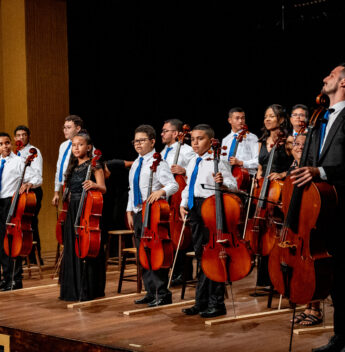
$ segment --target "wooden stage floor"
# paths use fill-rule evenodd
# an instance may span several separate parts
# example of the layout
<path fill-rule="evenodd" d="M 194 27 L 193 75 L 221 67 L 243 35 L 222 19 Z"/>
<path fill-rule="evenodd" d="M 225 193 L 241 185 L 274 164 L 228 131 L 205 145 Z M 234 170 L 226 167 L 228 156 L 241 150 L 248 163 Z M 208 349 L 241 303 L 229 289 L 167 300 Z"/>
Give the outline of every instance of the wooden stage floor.
<path fill-rule="evenodd" d="M 133 304 L 133 300 L 141 296 L 135 293 L 135 283 L 124 281 L 122 294 L 116 294 L 119 273 L 116 266 L 109 265 L 107 275 L 106 300 L 93 301 L 91 305 L 76 306 L 72 309 L 66 306 L 71 303 L 58 300 L 59 288 L 57 280 L 51 278 L 51 270 L 45 268 L 43 280 L 38 279 L 34 273 L 32 279 L 24 278 L 24 289 L 11 292 L 0 292 L 0 334 L 11 335 L 11 351 L 148 351 L 228 351 L 280 352 L 289 350 L 291 312 L 235 321 L 214 325 L 206 325 L 205 322 L 216 319 L 204 319 L 198 316 L 185 316 L 181 311 L 183 305 L 156 310 L 152 309 L 148 312 L 124 316 L 123 312 L 143 308 Z M 255 270 L 246 278 L 233 284 L 236 316 L 262 312 L 276 312 L 279 300 L 278 296 L 274 297 L 271 310 L 267 308 L 267 295 L 252 297 L 256 275 Z M 311 348 L 325 344 L 332 334 L 329 330 L 316 333 L 294 334 L 293 339 L 292 351 L 298 352 L 311 351 Z M 328 299 L 325 304 L 326 314 L 326 325 L 331 325 L 333 310 Z M 228 312 L 226 318 L 234 317 L 230 289 L 226 303 Z M 172 288 L 174 303 L 180 302 L 181 286 Z M 194 299 L 194 287 L 187 287 L 185 301 Z M 289 308 L 287 300 L 283 299 L 281 309 Z M 2 341 L 0 336 L 0 351 Z"/>

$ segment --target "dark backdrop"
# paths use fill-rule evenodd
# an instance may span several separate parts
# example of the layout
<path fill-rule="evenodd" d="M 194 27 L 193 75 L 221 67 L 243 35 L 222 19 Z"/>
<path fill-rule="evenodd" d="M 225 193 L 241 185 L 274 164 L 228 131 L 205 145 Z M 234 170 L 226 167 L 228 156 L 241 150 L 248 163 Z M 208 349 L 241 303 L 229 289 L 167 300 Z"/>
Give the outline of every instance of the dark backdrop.
<path fill-rule="evenodd" d="M 217 138 L 221 139 L 228 133 L 227 112 L 231 107 L 242 106 L 246 111 L 249 130 L 260 135 L 265 107 L 273 103 L 283 104 L 288 110 L 296 103 L 303 103 L 312 108 L 322 86 L 322 80 L 337 63 L 345 61 L 343 38 L 344 5 L 342 1 L 319 0 L 313 1 L 265 1 L 248 2 L 244 1 L 210 1 L 205 5 L 199 1 L 155 0 L 145 1 L 123 0 L 74 1 L 67 1 L 70 90 L 70 112 L 82 116 L 96 144 L 103 152 L 106 159 L 117 158 L 131 160 L 136 157 L 131 144 L 135 127 L 143 123 L 152 124 L 159 133 L 165 118 L 178 117 L 192 126 L 198 123 L 208 123 L 215 128 Z M 162 148 L 158 137 L 158 151 Z"/>

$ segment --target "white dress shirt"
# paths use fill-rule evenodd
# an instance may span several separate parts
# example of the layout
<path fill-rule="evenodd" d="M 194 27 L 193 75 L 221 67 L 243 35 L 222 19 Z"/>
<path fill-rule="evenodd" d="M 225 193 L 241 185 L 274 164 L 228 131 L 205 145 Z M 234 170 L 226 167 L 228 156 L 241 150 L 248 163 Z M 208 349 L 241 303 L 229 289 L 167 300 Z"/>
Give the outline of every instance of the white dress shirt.
<path fill-rule="evenodd" d="M 345 101 L 341 101 L 330 107 L 331 108 L 335 110 L 333 112 L 329 114 L 328 122 L 326 126 L 325 133 L 325 134 L 321 148 L 321 153 L 323 148 L 329 132 L 334 122 L 338 116 L 342 109 L 343 110 L 345 107 Z M 326 173 L 322 167 L 319 167 L 320 175 L 320 177 L 321 179 L 326 181 L 327 179 Z"/>
<path fill-rule="evenodd" d="M 38 148 L 34 147 L 29 142 L 24 148 L 19 151 L 20 153 L 20 157 L 25 164 L 25 162 L 30 153 L 29 152 L 30 148 L 35 148 L 37 151 L 37 157 L 33 159 L 29 168 L 32 169 L 33 173 L 38 174 L 36 175 L 42 179 L 43 171 L 43 159 L 41 153 Z M 32 187 L 35 188 L 37 187 Z"/>
<path fill-rule="evenodd" d="M 252 133 L 248 133 L 244 139 L 238 145 L 237 151 L 235 157 L 241 161 L 243 161 L 243 167 L 247 169 L 249 173 L 253 175 L 257 172 L 258 166 L 258 158 L 259 152 L 258 137 Z M 222 147 L 225 146 L 228 148 L 222 152 L 225 154 L 221 156 L 221 160 L 227 161 L 233 139 L 235 138 L 234 136 L 235 132 L 232 132 L 225 137 L 222 141 Z M 241 131 L 235 133 L 238 135 Z"/>
<path fill-rule="evenodd" d="M 198 197 L 207 198 L 215 194 L 215 190 L 213 189 L 215 184 L 213 176 L 214 170 L 214 160 L 208 160 L 211 155 L 206 152 L 202 157 L 198 167 L 198 172 L 194 188 L 194 197 Z M 231 190 L 237 190 L 237 183 L 231 172 L 231 166 L 227 160 L 220 160 L 218 167 L 220 173 L 222 173 L 223 179 L 223 185 L 227 187 Z M 188 206 L 189 188 L 190 179 L 195 167 L 196 161 L 199 155 L 195 155 L 194 159 L 188 165 L 186 173 L 187 177 L 187 184 L 182 193 L 182 198 L 180 206 L 187 207 Z M 213 188 L 211 189 L 206 189 L 202 188 L 201 184 L 205 184 L 206 188 Z"/>
<path fill-rule="evenodd" d="M 195 153 L 192 148 L 192 147 L 186 144 L 182 144 L 180 149 L 179 156 L 176 164 L 186 169 L 190 161 L 194 158 L 195 154 Z M 174 161 L 178 145 L 178 142 L 175 142 L 175 143 L 171 145 L 172 149 L 168 152 L 167 158 L 165 159 L 169 166 L 170 168 L 174 163 Z M 166 144 L 164 148 L 161 152 L 161 155 L 164 160 L 164 158 L 165 154 L 168 147 Z"/>
<path fill-rule="evenodd" d="M 162 160 L 159 164 L 156 171 L 153 175 L 152 192 L 157 190 L 164 189 L 167 198 L 174 194 L 178 189 L 178 185 L 166 161 Z M 144 155 L 140 173 L 139 184 L 142 200 L 143 202 L 147 199 L 150 174 L 151 170 L 150 168 L 154 160 L 153 155 L 155 152 L 155 148 L 152 151 Z M 142 208 L 141 204 L 136 207 L 134 205 L 134 198 L 133 181 L 135 173 L 139 163 L 140 154 L 137 159 L 133 163 L 129 172 L 129 189 L 128 198 L 127 211 L 132 211 L 138 213 Z"/>
<path fill-rule="evenodd" d="M 0 197 L 1 199 L 6 198 L 12 197 L 16 191 L 21 179 L 23 171 L 25 166 L 20 157 L 11 152 L 10 155 L 5 158 L 6 162 L 5 162 L 3 171 L 2 175 Z M 34 173 L 32 169 L 28 167 L 26 170 L 24 179 L 22 183 L 31 183 L 35 187 L 39 187 L 42 183 L 42 177 Z M 0 165 L 3 158 L 1 155 L 0 160 Z"/>
<path fill-rule="evenodd" d="M 70 157 L 72 148 L 71 146 L 66 156 L 63 166 L 62 180 L 60 183 L 59 178 L 61 163 L 64 154 L 71 140 L 67 140 L 62 143 L 61 144 L 59 148 L 59 153 L 57 162 L 56 167 L 55 182 L 55 186 L 54 191 L 59 191 L 63 185 L 64 184 L 65 172 L 66 172 Z"/>

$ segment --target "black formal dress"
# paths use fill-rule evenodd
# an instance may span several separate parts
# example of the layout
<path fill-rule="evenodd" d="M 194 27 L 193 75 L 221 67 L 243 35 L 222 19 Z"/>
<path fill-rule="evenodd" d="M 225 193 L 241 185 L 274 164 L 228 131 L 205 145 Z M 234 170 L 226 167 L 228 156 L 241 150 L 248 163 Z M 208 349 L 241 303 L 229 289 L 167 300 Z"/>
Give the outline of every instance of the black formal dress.
<path fill-rule="evenodd" d="M 275 172 L 279 173 L 287 171 L 290 167 L 293 161 L 293 157 L 286 154 L 285 145 L 282 145 L 277 147 L 274 155 L 272 164 L 271 173 Z M 257 286 L 272 286 L 271 281 L 269 276 L 268 267 L 268 260 L 269 256 L 258 256 L 257 275 Z M 267 141 L 263 141 L 260 149 L 259 158 L 259 163 L 262 168 L 262 177 L 264 177 L 266 172 L 270 154 L 267 149 L 266 142 Z"/>
<path fill-rule="evenodd" d="M 70 195 L 70 200 L 64 228 L 64 253 L 61 266 L 61 273 L 60 280 L 61 284 L 60 291 L 60 299 L 67 301 L 86 300 L 91 300 L 95 298 L 104 296 L 105 284 L 106 277 L 105 272 L 105 265 L 104 242 L 102 240 L 98 257 L 92 258 L 81 259 L 76 256 L 75 249 L 75 238 L 74 223 L 76 218 L 82 191 L 82 183 L 85 179 L 89 163 L 89 160 L 75 168 L 68 184 Z"/>

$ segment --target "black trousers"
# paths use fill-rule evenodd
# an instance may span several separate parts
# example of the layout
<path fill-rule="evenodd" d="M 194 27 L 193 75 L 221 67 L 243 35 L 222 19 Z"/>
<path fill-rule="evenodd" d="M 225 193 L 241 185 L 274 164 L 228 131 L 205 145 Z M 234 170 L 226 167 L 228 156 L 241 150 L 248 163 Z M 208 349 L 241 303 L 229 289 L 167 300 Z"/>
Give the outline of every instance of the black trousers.
<path fill-rule="evenodd" d="M 7 198 L 0 199 L 0 263 L 2 271 L 2 278 L 8 282 L 12 281 L 13 268 L 15 262 L 15 268 L 14 273 L 13 280 L 19 282 L 22 280 L 22 257 L 18 256 L 15 260 L 7 256 L 4 250 L 4 240 L 6 232 L 6 221 L 7 217 L 11 204 L 11 197 Z"/>
<path fill-rule="evenodd" d="M 142 272 L 142 276 L 145 288 L 148 296 L 157 297 L 158 299 L 165 298 L 168 296 L 171 296 L 171 292 L 167 289 L 168 283 L 168 279 L 169 269 L 161 269 L 154 271 L 150 270 L 146 270 L 143 268 Z M 133 215 L 134 224 L 135 238 L 137 250 L 139 251 L 140 240 L 141 236 L 142 226 L 142 212 Z"/>
<path fill-rule="evenodd" d="M 188 215 L 192 233 L 192 238 L 195 254 L 198 261 L 198 265 L 200 268 L 197 287 L 196 286 L 195 302 L 195 306 L 202 308 L 210 307 L 209 308 L 215 307 L 222 308 L 224 305 L 225 283 L 221 283 L 213 281 L 207 278 L 203 272 L 200 264 L 203 250 L 203 245 L 207 244 L 209 239 L 209 231 L 204 225 L 201 215 L 201 207 L 205 199 L 205 198 L 194 197 L 194 207 L 190 210 Z"/>
<path fill-rule="evenodd" d="M 41 260 L 41 248 L 39 232 L 38 227 L 38 215 L 41 208 L 41 204 L 43 196 L 43 192 L 41 187 L 39 187 L 31 190 L 36 194 L 36 206 L 34 216 L 33 216 L 31 221 L 31 225 L 33 232 L 33 241 L 37 241 L 37 248 L 39 257 Z M 36 263 L 36 259 L 34 249 L 33 247 L 29 255 L 30 262 L 35 263 Z"/>

